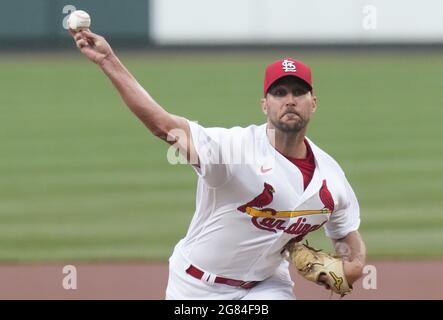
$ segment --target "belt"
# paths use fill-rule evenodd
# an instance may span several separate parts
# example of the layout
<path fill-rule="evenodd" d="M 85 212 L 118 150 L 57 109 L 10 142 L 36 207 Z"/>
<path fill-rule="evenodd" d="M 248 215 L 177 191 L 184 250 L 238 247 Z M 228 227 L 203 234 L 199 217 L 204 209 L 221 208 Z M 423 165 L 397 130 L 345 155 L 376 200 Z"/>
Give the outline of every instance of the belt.
<path fill-rule="evenodd" d="M 253 287 L 261 281 L 244 281 L 231 279 L 217 276 L 214 281 L 216 283 L 223 284 L 236 287 L 240 287 L 245 289 L 249 289 Z M 188 274 L 200 280 L 203 276 L 204 272 L 192 265 L 186 270 Z"/>

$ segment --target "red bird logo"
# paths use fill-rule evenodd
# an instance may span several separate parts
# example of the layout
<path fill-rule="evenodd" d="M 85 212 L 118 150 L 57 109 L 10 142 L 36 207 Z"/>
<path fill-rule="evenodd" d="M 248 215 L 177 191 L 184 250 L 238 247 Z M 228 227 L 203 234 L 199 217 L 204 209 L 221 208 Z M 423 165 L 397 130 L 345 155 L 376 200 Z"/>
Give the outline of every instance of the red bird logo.
<path fill-rule="evenodd" d="M 334 209 L 334 201 L 332 196 L 326 185 L 326 180 L 323 180 L 323 183 L 319 193 L 320 198 L 325 207 L 326 208 L 330 210 L 332 212 Z"/>
<path fill-rule="evenodd" d="M 247 203 L 237 208 L 238 210 L 242 212 L 246 212 L 246 208 L 249 207 L 255 207 L 262 208 L 270 204 L 273 200 L 273 193 L 275 192 L 274 188 L 270 185 L 266 183 L 264 183 L 264 189 L 261 194 L 255 197 L 254 199 Z M 270 209 L 268 210 L 272 211 L 276 210 Z"/>

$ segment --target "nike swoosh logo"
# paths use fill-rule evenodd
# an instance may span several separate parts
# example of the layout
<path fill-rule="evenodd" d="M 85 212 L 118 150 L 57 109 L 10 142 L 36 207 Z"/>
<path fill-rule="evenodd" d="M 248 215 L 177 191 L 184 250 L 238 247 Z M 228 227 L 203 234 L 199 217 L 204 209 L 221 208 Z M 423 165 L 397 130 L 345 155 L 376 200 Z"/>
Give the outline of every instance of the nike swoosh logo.
<path fill-rule="evenodd" d="M 261 173 L 266 173 L 270 171 L 271 170 L 273 169 L 271 168 L 267 168 L 265 169 L 262 165 L 260 169 Z"/>

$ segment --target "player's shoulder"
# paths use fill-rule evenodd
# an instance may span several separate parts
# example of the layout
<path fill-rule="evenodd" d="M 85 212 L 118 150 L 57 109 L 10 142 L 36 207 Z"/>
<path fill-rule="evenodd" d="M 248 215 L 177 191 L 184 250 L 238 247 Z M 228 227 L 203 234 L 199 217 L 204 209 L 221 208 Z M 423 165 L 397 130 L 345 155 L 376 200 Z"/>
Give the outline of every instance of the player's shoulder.
<path fill-rule="evenodd" d="M 204 127 L 200 125 L 198 126 L 209 134 L 214 135 L 220 135 L 226 138 L 231 137 L 236 139 L 253 138 L 257 138 L 262 136 L 264 131 L 265 124 L 260 125 L 252 124 L 246 127 L 239 126 L 227 127 Z"/>
<path fill-rule="evenodd" d="M 342 175 L 344 175 L 344 172 L 342 168 L 338 162 L 328 153 L 317 145 L 311 140 L 309 138 L 305 138 L 308 140 L 309 145 L 310 145 L 316 159 L 319 163 L 320 166 L 328 166 L 329 168 Z"/>
<path fill-rule="evenodd" d="M 258 137 L 264 136 L 263 135 L 264 131 L 265 133 L 266 124 L 256 125 L 257 124 L 252 124 L 246 127 L 239 127 L 241 126 L 232 127 L 233 132 L 242 134 L 243 135 Z"/>
<path fill-rule="evenodd" d="M 260 125 L 252 124 L 245 127 L 239 126 L 227 127 L 225 128 L 221 127 L 217 127 L 209 128 L 207 129 L 212 129 L 223 130 L 227 132 L 240 133 L 256 133 L 262 131 L 262 130 L 265 125 L 265 124 Z"/>
<path fill-rule="evenodd" d="M 266 124 L 258 125 L 252 124 L 246 127 L 237 126 L 228 129 L 230 133 L 231 138 L 239 142 L 248 143 L 248 144 L 252 143 L 254 144 L 258 143 L 262 143 L 264 139 L 267 139 L 266 132 Z"/>

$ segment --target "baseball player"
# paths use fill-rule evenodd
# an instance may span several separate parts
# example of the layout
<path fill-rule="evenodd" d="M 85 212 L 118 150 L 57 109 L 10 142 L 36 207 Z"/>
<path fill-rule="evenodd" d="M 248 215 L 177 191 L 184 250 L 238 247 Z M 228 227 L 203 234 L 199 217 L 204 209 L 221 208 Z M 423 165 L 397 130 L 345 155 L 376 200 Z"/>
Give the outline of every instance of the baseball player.
<path fill-rule="evenodd" d="M 71 31 L 77 46 L 84 55 L 99 66 L 111 81 L 128 107 L 154 135 L 178 148 L 192 166 L 198 176 L 196 210 L 186 236 L 177 244 L 169 261 L 169 276 L 165 299 L 294 299 L 293 284 L 289 272 L 285 246 L 292 242 L 301 242 L 306 235 L 322 227 L 333 243 L 337 253 L 342 256 L 345 280 L 351 285 L 361 276 L 365 260 L 365 247 L 358 231 L 360 220 L 357 199 L 340 166 L 327 154 L 306 137 L 307 124 L 317 108 L 317 99 L 314 95 L 310 67 L 290 57 L 277 61 L 266 67 L 261 107 L 266 117 L 266 123 L 256 126 L 227 128 L 205 128 L 182 117 L 168 113 L 147 93 L 120 61 L 104 38 L 87 30 L 77 32 Z M 321 274 L 317 282 L 326 286 L 329 274 Z"/>

